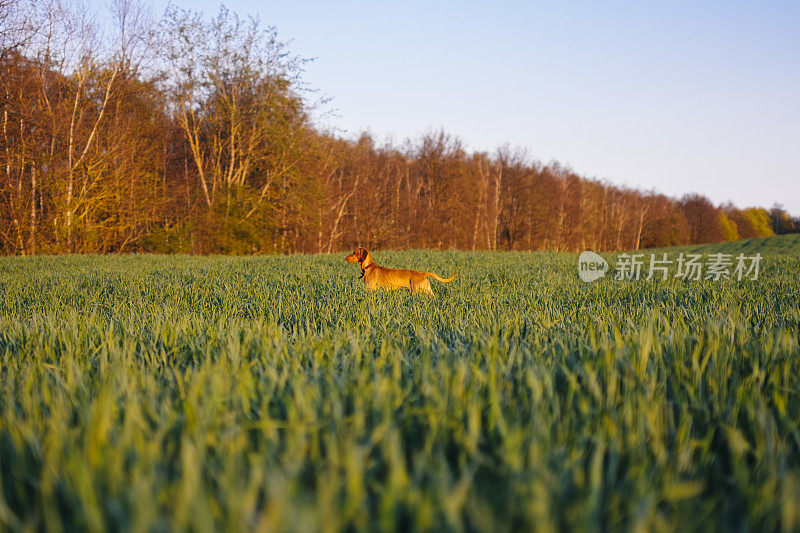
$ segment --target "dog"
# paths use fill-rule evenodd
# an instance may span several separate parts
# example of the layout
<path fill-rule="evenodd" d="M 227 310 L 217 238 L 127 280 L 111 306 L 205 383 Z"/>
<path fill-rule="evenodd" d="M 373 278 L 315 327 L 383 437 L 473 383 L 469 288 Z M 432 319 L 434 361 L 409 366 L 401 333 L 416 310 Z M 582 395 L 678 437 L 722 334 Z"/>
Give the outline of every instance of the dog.
<path fill-rule="evenodd" d="M 397 289 L 406 288 L 412 291 L 418 291 L 433 295 L 431 286 L 427 278 L 431 277 L 441 282 L 451 282 L 459 272 L 446 279 L 430 272 L 421 272 L 404 269 L 392 269 L 378 266 L 367 249 L 363 247 L 358 247 L 349 255 L 345 258 L 348 263 L 359 263 L 361 267 L 361 275 L 368 290 L 372 291 L 380 288 Z"/>

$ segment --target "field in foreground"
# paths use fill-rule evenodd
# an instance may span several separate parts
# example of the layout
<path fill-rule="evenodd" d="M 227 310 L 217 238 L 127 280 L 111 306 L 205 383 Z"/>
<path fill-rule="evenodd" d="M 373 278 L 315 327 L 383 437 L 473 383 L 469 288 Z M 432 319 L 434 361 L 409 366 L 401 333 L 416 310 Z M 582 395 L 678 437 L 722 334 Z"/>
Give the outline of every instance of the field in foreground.
<path fill-rule="evenodd" d="M 800 530 L 800 239 L 789 237 L 730 244 L 765 256 L 757 281 L 578 281 L 575 255 L 552 253 L 376 252 L 381 264 L 461 274 L 448 286 L 433 282 L 436 299 L 402 292 L 366 293 L 342 255 L 279 257 L 58 257 L 0 258 L 0 529 L 224 529 L 333 530 L 348 529 L 483 530 L 512 529 Z"/>

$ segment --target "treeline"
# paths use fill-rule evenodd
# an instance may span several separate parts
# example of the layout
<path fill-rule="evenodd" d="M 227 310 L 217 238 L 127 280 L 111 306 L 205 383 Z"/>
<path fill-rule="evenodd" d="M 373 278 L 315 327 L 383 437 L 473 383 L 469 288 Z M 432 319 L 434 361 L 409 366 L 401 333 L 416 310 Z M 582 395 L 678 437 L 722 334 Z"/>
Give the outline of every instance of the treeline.
<path fill-rule="evenodd" d="M 94 24 L 92 13 L 58 0 L 0 0 L 0 92 L 2 131 L 0 142 L 0 254 L 137 252 L 200 253 L 327 252 L 363 245 L 375 248 L 408 248 L 612 250 L 719 241 L 799 231 L 800 223 L 778 207 L 738 209 L 730 205 L 716 206 L 698 194 L 675 199 L 656 193 L 628 189 L 582 177 L 555 163 L 542 165 L 521 152 L 502 147 L 493 154 L 468 152 L 458 139 L 439 131 L 401 145 L 377 145 L 368 134 L 353 142 L 316 129 L 310 117 L 316 96 L 302 82 L 304 59 L 293 56 L 274 30 L 222 8 L 213 19 L 171 7 L 157 23 L 134 0 L 117 0 L 112 6 L 112 22 Z"/>

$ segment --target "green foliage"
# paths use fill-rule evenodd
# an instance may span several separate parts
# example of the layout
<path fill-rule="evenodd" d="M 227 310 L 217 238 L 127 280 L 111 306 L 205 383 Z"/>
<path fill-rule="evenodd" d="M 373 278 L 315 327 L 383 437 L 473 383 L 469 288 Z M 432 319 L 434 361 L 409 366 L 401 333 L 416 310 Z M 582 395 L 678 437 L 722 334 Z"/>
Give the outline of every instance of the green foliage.
<path fill-rule="evenodd" d="M 719 252 L 730 254 L 746 253 L 749 257 L 759 252 L 763 256 L 794 256 L 800 254 L 800 235 L 795 234 L 775 237 L 745 239 L 733 242 L 676 247 L 661 250 L 672 251 L 676 253 L 683 251 L 689 251 L 695 253 L 707 254 Z"/>
<path fill-rule="evenodd" d="M 143 245 L 145 248 L 161 254 L 170 254 L 187 253 L 191 251 L 191 238 L 190 231 L 186 224 L 179 224 L 171 227 L 165 226 L 155 227 L 143 240 Z"/>
<path fill-rule="evenodd" d="M 750 222 L 757 236 L 762 237 L 771 236 L 775 234 L 772 228 L 772 221 L 768 212 L 762 208 L 748 208 L 743 211 Z"/>
<path fill-rule="evenodd" d="M 729 218 L 724 212 L 720 212 L 719 217 L 719 222 L 722 233 L 723 239 L 726 241 L 737 241 L 740 237 L 736 223 Z"/>
<path fill-rule="evenodd" d="M 342 255 L 247 257 L 127 256 L 3 258 L 0 265 L 0 528 L 293 530 L 388 529 L 438 530 L 625 529 L 799 529 L 800 476 L 800 235 L 699 247 L 706 251 L 743 249 L 765 255 L 758 281 L 578 281 L 575 254 L 512 252 L 376 252 L 379 263 L 461 275 L 448 285 L 435 283 L 436 299 L 401 291 L 367 293 Z"/>

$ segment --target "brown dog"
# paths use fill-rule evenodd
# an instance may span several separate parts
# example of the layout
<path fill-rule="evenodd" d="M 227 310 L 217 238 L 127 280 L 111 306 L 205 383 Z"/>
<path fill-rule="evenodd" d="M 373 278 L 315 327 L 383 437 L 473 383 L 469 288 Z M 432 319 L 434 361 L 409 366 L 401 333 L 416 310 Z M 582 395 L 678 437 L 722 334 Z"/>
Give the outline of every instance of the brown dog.
<path fill-rule="evenodd" d="M 386 268 L 376 265 L 371 255 L 366 248 L 358 247 L 349 255 L 345 258 L 347 262 L 360 264 L 365 284 L 368 290 L 374 290 L 378 288 L 400 289 L 405 288 L 415 291 L 419 291 L 429 294 L 434 294 L 427 278 L 432 277 L 441 282 L 449 282 L 453 280 L 458 272 L 446 279 L 429 272 L 420 272 L 411 270 Z"/>

